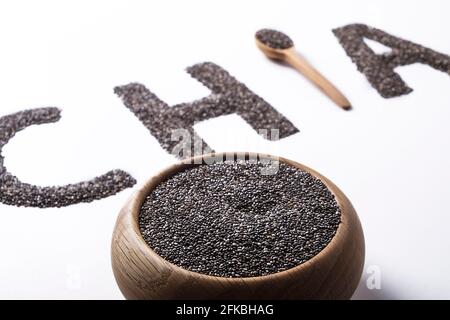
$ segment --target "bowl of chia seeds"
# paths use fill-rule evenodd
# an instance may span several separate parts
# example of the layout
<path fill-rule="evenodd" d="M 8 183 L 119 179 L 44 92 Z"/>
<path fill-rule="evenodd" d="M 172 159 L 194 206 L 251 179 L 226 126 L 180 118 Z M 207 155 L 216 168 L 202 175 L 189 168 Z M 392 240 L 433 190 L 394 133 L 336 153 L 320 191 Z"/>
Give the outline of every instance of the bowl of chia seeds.
<path fill-rule="evenodd" d="M 364 236 L 357 214 L 347 197 L 329 180 L 312 169 L 288 159 L 255 153 L 214 153 L 184 160 L 167 168 L 147 181 L 131 198 L 119 214 L 112 240 L 112 266 L 116 280 L 124 296 L 129 299 L 346 299 L 351 297 L 360 279 L 364 262 Z"/>

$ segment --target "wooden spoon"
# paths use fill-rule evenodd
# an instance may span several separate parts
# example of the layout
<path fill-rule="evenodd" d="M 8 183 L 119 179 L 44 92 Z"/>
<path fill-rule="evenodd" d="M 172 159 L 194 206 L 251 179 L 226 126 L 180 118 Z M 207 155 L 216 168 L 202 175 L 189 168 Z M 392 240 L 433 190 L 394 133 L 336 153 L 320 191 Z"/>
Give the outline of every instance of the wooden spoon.
<path fill-rule="evenodd" d="M 345 110 L 351 110 L 351 105 L 347 98 L 328 80 L 299 54 L 295 50 L 293 41 L 285 34 L 275 30 L 267 29 L 261 29 L 255 35 L 257 47 L 268 57 L 272 59 L 283 61 L 290 65 L 297 70 L 313 83 L 321 90 L 332 100 L 339 106 Z"/>

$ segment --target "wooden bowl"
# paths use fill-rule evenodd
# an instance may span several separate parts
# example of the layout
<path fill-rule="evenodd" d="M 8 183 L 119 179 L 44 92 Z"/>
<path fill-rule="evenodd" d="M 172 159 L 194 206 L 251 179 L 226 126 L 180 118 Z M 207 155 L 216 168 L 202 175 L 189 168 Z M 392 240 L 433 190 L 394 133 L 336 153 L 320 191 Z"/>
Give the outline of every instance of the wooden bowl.
<path fill-rule="evenodd" d="M 167 168 L 146 182 L 131 198 L 121 211 L 114 230 L 112 242 L 112 267 L 117 282 L 124 296 L 128 299 L 347 299 L 351 297 L 359 282 L 363 268 L 365 252 L 363 231 L 360 222 L 352 205 L 345 195 L 328 179 L 311 169 L 293 161 L 268 155 L 251 153 L 233 153 L 219 154 L 214 156 L 260 157 L 266 159 L 278 160 L 308 172 L 322 181 L 335 196 L 341 210 L 341 222 L 334 237 L 324 249 L 311 259 L 293 268 L 277 273 L 257 277 L 229 278 L 206 275 L 186 270 L 167 261 L 152 250 L 144 240 L 140 232 L 138 219 L 140 209 L 147 195 L 160 183 L 185 168 L 200 164 L 204 161 L 211 161 L 213 154 L 205 155 L 185 160 Z"/>

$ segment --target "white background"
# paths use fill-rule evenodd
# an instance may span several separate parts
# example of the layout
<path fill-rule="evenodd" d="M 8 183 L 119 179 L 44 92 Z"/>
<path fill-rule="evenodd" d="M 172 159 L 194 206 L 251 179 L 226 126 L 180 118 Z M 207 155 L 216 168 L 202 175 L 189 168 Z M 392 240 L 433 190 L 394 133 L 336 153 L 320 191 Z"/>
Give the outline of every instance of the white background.
<path fill-rule="evenodd" d="M 113 86 L 140 81 L 170 105 L 206 96 L 209 92 L 183 70 L 196 62 L 212 61 L 220 65 L 270 103 L 294 123 L 302 132 L 275 143 L 264 141 L 238 116 L 228 116 L 200 123 L 196 127 L 201 136 L 217 151 L 234 150 L 262 151 L 281 155 L 311 166 L 334 181 L 349 197 L 359 214 L 366 237 L 366 269 L 354 298 L 450 298 L 450 200 L 450 124 L 450 76 L 421 64 L 399 68 L 398 72 L 414 91 L 408 95 L 392 99 L 383 99 L 356 69 L 330 30 L 354 22 L 365 23 L 450 55 L 449 1 L 229 1 L 75 1 L 2 1 L 0 7 L 0 115 L 36 107 L 57 106 L 63 110 L 61 122 L 28 128 L 19 134 L 3 149 L 6 167 L 23 181 L 39 185 L 64 184 L 88 179 L 114 168 L 121 168 L 131 173 L 141 184 L 155 172 L 175 161 L 162 149 L 146 129 L 113 93 Z M 117 213 L 134 189 L 100 201 L 58 209 L 17 208 L 0 204 L 0 298 L 83 298 L 122 299 L 113 276 L 110 263 L 110 241 Z M 253 33 L 263 27 L 279 28 L 289 34 L 301 52 L 345 93 L 355 108 L 350 112 L 342 111 L 294 71 L 267 60 L 254 46 Z M 366 288 L 367 269 L 372 265 L 381 269 L 381 291 Z"/>

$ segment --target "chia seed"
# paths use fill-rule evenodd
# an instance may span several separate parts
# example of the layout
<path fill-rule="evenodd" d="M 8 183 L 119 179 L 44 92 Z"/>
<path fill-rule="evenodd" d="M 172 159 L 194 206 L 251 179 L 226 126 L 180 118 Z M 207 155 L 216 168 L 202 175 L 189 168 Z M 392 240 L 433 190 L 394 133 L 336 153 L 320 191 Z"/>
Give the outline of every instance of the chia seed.
<path fill-rule="evenodd" d="M 56 108 L 40 108 L 38 109 L 26 110 L 0 118 L 0 202 L 4 204 L 18 206 L 47 208 L 45 207 L 62 207 L 82 202 L 89 202 L 107 197 L 115 194 L 125 189 L 133 186 L 136 182 L 134 178 L 127 173 L 121 170 L 113 170 L 91 180 L 63 186 L 41 187 L 22 182 L 16 177 L 7 171 L 3 164 L 4 160 L 1 154 L 2 149 L 16 133 L 32 125 L 55 122 L 60 119 L 60 110 Z"/>
<path fill-rule="evenodd" d="M 324 249 L 334 236 L 340 223 L 341 213 L 335 197 L 323 183 L 309 173 L 280 162 L 278 172 L 272 175 L 260 175 L 261 168 L 268 165 L 258 161 L 238 160 L 206 164 L 200 164 L 182 171 L 162 182 L 148 195 L 140 210 L 139 221 L 141 234 L 150 247 L 163 258 L 190 271 L 216 276 L 231 277 L 247 277 L 267 275 L 295 267 L 307 261 Z"/>
<path fill-rule="evenodd" d="M 334 29 L 333 32 L 348 55 L 357 66 L 358 70 L 364 74 L 373 87 L 377 90 L 379 94 L 385 98 L 389 98 L 407 94 L 413 91 L 394 70 L 397 67 L 417 63 L 421 63 L 426 64 L 435 69 L 446 73 L 450 75 L 450 56 L 446 55 L 412 42 L 399 38 L 393 36 L 381 30 L 362 24 L 351 24 L 340 28 Z M 391 51 L 383 54 L 375 54 L 371 48 L 364 42 L 364 38 L 376 41 L 392 49 Z"/>
<path fill-rule="evenodd" d="M 203 62 L 187 68 L 188 73 L 212 91 L 210 95 L 196 101 L 170 106 L 159 98 L 142 84 L 136 83 L 115 87 L 114 92 L 121 97 L 126 107 L 132 111 L 166 151 L 180 158 L 185 158 L 214 151 L 199 137 L 194 129 L 196 123 L 224 115 L 236 113 L 241 117 L 256 131 L 266 130 L 270 132 L 275 129 L 279 131 L 279 138 L 283 138 L 299 132 L 297 128 L 279 112 L 263 99 L 254 93 L 244 84 L 239 82 L 224 69 L 212 62 Z M 187 130 L 191 139 L 189 153 L 181 154 L 174 152 L 180 141 L 172 139 L 172 132 L 181 129 Z M 266 137 L 271 141 L 271 137 Z"/>
<path fill-rule="evenodd" d="M 294 46 L 294 44 L 290 37 L 283 33 L 279 31 L 271 29 L 260 29 L 262 30 L 257 31 L 255 35 L 258 40 L 260 41 L 264 44 L 274 49 L 286 49 L 290 48 Z"/>

